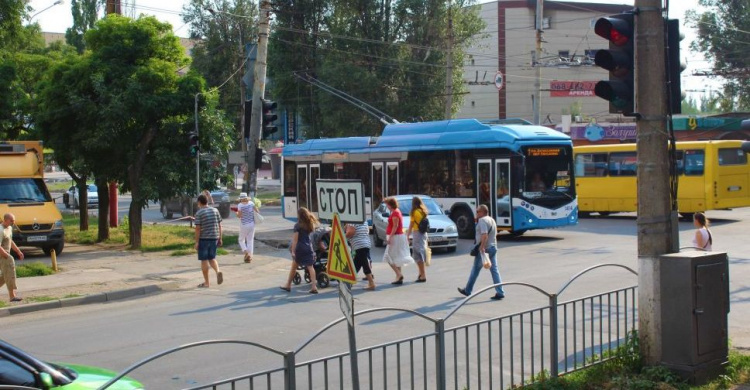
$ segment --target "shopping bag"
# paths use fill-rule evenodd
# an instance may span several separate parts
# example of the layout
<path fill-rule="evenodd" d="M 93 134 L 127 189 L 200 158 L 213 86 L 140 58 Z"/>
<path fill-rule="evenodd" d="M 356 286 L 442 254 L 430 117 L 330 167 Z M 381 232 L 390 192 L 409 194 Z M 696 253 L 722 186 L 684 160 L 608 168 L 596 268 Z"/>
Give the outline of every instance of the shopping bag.
<path fill-rule="evenodd" d="M 265 218 L 259 213 L 254 208 L 254 220 L 255 224 L 261 224 L 263 223 Z"/>
<path fill-rule="evenodd" d="M 481 255 L 483 263 L 483 267 L 486 269 L 488 269 L 491 267 L 491 263 L 489 257 L 489 255 L 485 252 Z"/>

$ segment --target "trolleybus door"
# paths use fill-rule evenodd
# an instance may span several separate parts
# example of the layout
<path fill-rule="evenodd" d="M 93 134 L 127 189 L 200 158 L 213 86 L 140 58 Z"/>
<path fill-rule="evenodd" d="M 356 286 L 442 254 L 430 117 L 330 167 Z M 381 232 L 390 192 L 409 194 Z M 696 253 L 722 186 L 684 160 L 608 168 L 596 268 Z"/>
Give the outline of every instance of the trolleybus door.
<path fill-rule="evenodd" d="M 367 194 L 371 199 L 371 205 L 370 216 L 372 219 L 372 212 L 378 208 L 382 202 L 384 198 L 383 194 L 384 182 L 384 176 L 383 172 L 384 168 L 384 162 L 372 162 L 371 165 L 371 181 L 370 185 L 371 193 Z"/>
<path fill-rule="evenodd" d="M 512 221 L 510 189 L 510 159 L 497 159 L 495 162 L 495 184 L 496 210 L 495 216 L 497 226 L 502 227 L 508 227 L 512 226 Z"/>
<path fill-rule="evenodd" d="M 488 209 L 491 216 L 495 215 L 495 208 L 492 199 L 495 199 L 494 191 L 495 192 L 493 179 L 492 176 L 492 159 L 479 159 L 477 162 L 477 178 L 476 182 L 477 200 L 477 205 L 485 205 Z"/>
<path fill-rule="evenodd" d="M 386 179 L 386 196 L 394 196 L 399 194 L 398 190 L 399 178 L 398 166 L 398 162 L 387 162 L 386 165 L 387 170 Z"/>
<path fill-rule="evenodd" d="M 297 166 L 297 193 L 298 207 L 304 207 L 313 212 L 317 212 L 317 189 L 316 180 L 320 178 L 320 164 L 301 164 Z"/>

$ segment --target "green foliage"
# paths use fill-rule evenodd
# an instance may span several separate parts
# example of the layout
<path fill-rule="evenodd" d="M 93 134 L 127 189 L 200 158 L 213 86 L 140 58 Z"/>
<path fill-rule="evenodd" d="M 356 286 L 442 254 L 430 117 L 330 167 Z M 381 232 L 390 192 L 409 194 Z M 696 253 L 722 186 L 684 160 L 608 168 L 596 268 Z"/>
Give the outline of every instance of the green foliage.
<path fill-rule="evenodd" d="M 430 120 L 444 118 L 447 42 L 449 42 L 447 29 L 450 14 L 453 20 L 453 113 L 460 105 L 465 87 L 462 81 L 465 50 L 473 36 L 480 32 L 483 26 L 472 1 L 456 1 L 450 10 L 445 1 L 425 0 L 377 0 L 314 2 L 281 0 L 274 3 L 279 10 L 269 43 L 269 74 L 272 80 L 273 97 L 289 110 L 297 112 L 307 126 L 304 131 L 307 138 L 379 134 L 383 126 L 378 120 L 334 96 L 301 82 L 294 76 L 295 72 L 302 72 L 370 104 L 401 121 L 415 116 Z"/>
<path fill-rule="evenodd" d="M 73 25 L 66 30 L 65 37 L 68 44 L 76 48 L 79 53 L 83 53 L 85 48 L 84 35 L 86 31 L 94 27 L 96 20 L 97 22 L 100 0 L 71 0 L 71 11 L 73 18 Z"/>
<path fill-rule="evenodd" d="M 705 12 L 691 10 L 687 12 L 686 17 L 698 31 L 698 39 L 691 44 L 691 50 L 702 52 L 709 60 L 713 61 L 713 71 L 725 78 L 723 95 L 730 98 L 725 100 L 721 108 L 725 111 L 750 111 L 750 79 L 747 74 L 750 67 L 750 59 L 747 55 L 747 33 L 750 29 L 750 8 L 745 1 L 709 0 L 699 0 L 699 6 L 706 8 Z"/>
<path fill-rule="evenodd" d="M 40 262 L 34 262 L 30 263 L 17 264 L 16 268 L 16 273 L 18 278 L 50 275 L 55 273 L 53 269 L 45 264 Z"/>

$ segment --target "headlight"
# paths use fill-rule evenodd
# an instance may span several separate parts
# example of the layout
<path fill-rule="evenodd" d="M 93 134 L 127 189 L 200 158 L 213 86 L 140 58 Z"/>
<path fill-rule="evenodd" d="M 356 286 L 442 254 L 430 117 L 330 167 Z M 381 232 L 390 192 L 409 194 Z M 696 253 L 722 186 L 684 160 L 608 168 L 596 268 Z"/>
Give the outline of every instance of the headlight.
<path fill-rule="evenodd" d="M 54 229 L 62 229 L 63 227 L 63 220 L 61 219 L 62 220 L 57 220 L 54 224 Z"/>
<path fill-rule="evenodd" d="M 449 225 L 445 230 L 446 233 L 453 233 L 457 231 L 457 227 L 454 225 Z"/>

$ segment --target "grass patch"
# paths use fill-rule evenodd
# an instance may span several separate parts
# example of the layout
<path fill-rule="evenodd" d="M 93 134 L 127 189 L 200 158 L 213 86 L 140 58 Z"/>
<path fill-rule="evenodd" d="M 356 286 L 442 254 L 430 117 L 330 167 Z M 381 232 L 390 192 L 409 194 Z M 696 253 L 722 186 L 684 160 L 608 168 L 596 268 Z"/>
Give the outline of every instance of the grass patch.
<path fill-rule="evenodd" d="M 18 278 L 40 276 L 50 275 L 55 273 L 53 269 L 49 266 L 40 262 L 33 262 L 31 263 L 26 263 L 16 266 L 16 274 Z"/>
<path fill-rule="evenodd" d="M 0 301 L 0 308 L 3 308 L 8 306 L 8 303 L 4 301 Z"/>
<path fill-rule="evenodd" d="M 725 374 L 704 386 L 690 386 L 678 376 L 663 366 L 643 366 L 639 353 L 637 332 L 633 332 L 624 346 L 604 354 L 605 358 L 613 358 L 602 363 L 556 378 L 549 378 L 548 371 L 538 375 L 535 383 L 526 385 L 525 389 L 540 390 L 587 390 L 592 389 L 615 390 L 639 390 L 644 389 L 673 390 L 711 390 L 728 389 L 737 384 L 747 383 L 750 379 L 750 355 L 745 355 L 735 350 L 730 350 L 729 357 L 729 364 Z M 591 361 L 600 359 L 596 357 Z"/>
<path fill-rule="evenodd" d="M 71 298 L 75 298 L 83 296 L 80 294 L 70 293 L 72 294 L 67 294 L 62 297 L 64 299 Z"/>
<path fill-rule="evenodd" d="M 66 192 L 70 187 L 72 185 L 70 181 L 58 181 L 56 182 L 46 183 L 47 187 L 50 192 Z"/>
<path fill-rule="evenodd" d="M 180 256 L 194 253 L 195 236 L 194 229 L 186 225 L 144 224 L 142 228 L 142 252 L 149 252 L 172 251 L 172 256 Z M 89 230 L 81 232 L 79 228 L 79 216 L 65 215 L 63 217 L 66 233 L 66 242 L 88 245 L 96 244 L 98 217 L 89 216 Z M 128 225 L 127 220 L 118 227 L 110 229 L 110 239 L 105 241 L 104 245 L 126 245 L 129 241 Z M 239 237 L 230 235 L 223 235 L 223 245 L 228 246 L 237 245 Z M 217 253 L 223 255 L 229 253 L 225 250 Z"/>

